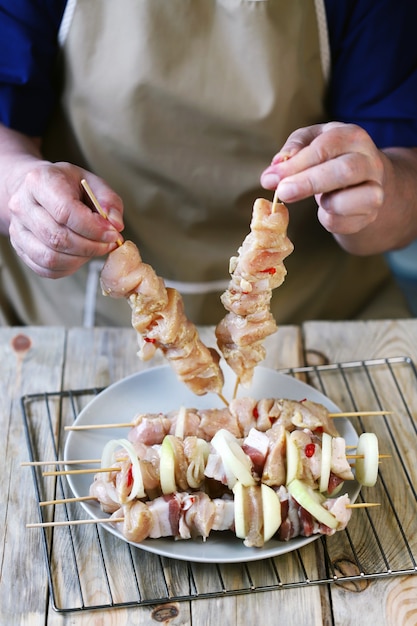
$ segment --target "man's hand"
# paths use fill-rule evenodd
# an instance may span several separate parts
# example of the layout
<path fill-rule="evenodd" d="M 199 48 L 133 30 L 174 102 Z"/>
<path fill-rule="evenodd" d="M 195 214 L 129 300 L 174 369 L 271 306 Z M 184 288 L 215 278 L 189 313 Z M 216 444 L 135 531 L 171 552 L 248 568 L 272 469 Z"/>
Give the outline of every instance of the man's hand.
<path fill-rule="evenodd" d="M 278 188 L 278 196 L 282 201 L 291 203 L 314 195 L 318 204 L 318 218 L 323 226 L 330 232 L 338 234 L 349 234 L 358 232 L 374 221 L 384 200 L 384 155 L 377 148 L 367 133 L 358 126 L 334 122 L 300 129 L 292 133 L 281 150 L 274 158 L 270 167 L 265 170 L 260 180 L 266 188 L 273 189 Z"/>
<path fill-rule="evenodd" d="M 270 166 L 262 173 L 261 182 L 266 189 L 276 189 L 280 200 L 290 203 L 315 195 L 318 206 L 318 218 L 324 228 L 333 234 L 342 247 L 348 251 L 360 255 L 375 254 L 407 245 L 417 234 L 417 148 L 390 148 L 379 150 L 367 132 L 357 125 L 334 122 L 299 129 L 291 134 L 278 154 L 274 157 Z"/>
<path fill-rule="evenodd" d="M 104 255 L 114 249 L 123 227 L 123 208 L 121 198 L 114 192 L 98 177 L 76 166 L 65 163 L 54 164 L 40 160 L 25 168 L 24 173 L 14 178 L 9 177 L 8 187 L 11 192 L 8 204 L 9 210 L 9 229 L 10 241 L 17 253 L 32 270 L 43 277 L 58 278 L 72 274 L 91 258 Z M 82 178 L 86 178 L 104 211 L 108 216 L 107 220 L 92 210 L 80 183 Z"/>

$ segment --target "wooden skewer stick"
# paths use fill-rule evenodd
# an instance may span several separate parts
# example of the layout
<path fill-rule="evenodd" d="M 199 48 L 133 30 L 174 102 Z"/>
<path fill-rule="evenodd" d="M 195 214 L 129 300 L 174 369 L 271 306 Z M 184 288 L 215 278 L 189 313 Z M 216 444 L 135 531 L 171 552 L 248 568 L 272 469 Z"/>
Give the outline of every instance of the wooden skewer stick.
<path fill-rule="evenodd" d="M 94 464 L 101 463 L 101 459 L 81 459 L 79 460 L 67 460 L 69 461 L 60 460 L 40 461 L 22 462 L 20 466 L 33 466 L 31 467 L 40 466 L 46 466 L 50 465 L 61 466 L 59 465 Z"/>
<path fill-rule="evenodd" d="M 344 412 L 328 413 L 328 417 L 332 418 L 345 417 L 366 416 L 389 415 L 393 414 L 393 411 L 376 410 L 374 411 L 358 411 Z"/>
<path fill-rule="evenodd" d="M 364 455 L 362 454 L 347 454 L 346 457 L 348 459 L 357 459 L 364 458 Z M 391 458 L 391 455 L 387 454 L 379 454 L 378 457 L 379 459 L 384 458 Z"/>
<path fill-rule="evenodd" d="M 352 509 L 366 508 L 380 506 L 380 503 L 368 503 L 364 502 L 363 503 L 359 503 L 347 504 L 345 508 Z"/>
<path fill-rule="evenodd" d="M 81 184 L 97 212 L 105 219 L 108 219 L 108 216 L 103 209 L 99 203 L 96 197 L 88 183 L 85 179 L 81 179 Z M 117 245 L 120 246 L 124 243 L 121 239 L 117 239 Z"/>
<path fill-rule="evenodd" d="M 104 473 L 117 472 L 121 471 L 121 468 L 115 467 L 108 468 L 96 468 L 88 469 L 66 470 L 61 470 L 45 472 L 41 473 L 43 477 L 49 476 L 74 475 L 81 474 L 87 474 L 91 473 L 93 474 L 100 473 Z"/>
<path fill-rule="evenodd" d="M 275 213 L 277 203 L 278 204 L 284 204 L 279 200 L 278 195 L 278 190 L 277 187 L 274 193 L 272 205 L 271 210 L 272 215 L 274 213 Z M 284 156 L 283 161 L 285 161 L 289 159 L 289 158 L 288 154 L 287 156 Z"/>
<path fill-rule="evenodd" d="M 233 399 L 235 399 L 237 395 L 239 384 L 240 386 L 240 377 L 238 376 L 237 375 L 236 379 L 233 392 Z"/>
<path fill-rule="evenodd" d="M 124 517 L 119 517 L 117 518 L 88 519 L 82 520 L 74 520 L 60 521 L 46 522 L 32 523 L 26 524 L 26 528 L 56 527 L 57 526 L 80 525 L 90 524 L 111 523 L 117 523 L 124 522 Z"/>
<path fill-rule="evenodd" d="M 46 506 L 60 504 L 65 504 L 70 503 L 81 502 L 91 500 L 98 500 L 98 498 L 94 496 L 81 496 L 79 497 L 65 498 L 39 502 L 39 506 Z"/>
<path fill-rule="evenodd" d="M 217 395 L 218 395 L 218 396 L 226 406 L 227 407 L 229 406 L 229 402 L 227 400 L 223 395 L 223 394 L 219 392 Z"/>
<path fill-rule="evenodd" d="M 64 427 L 64 430 L 69 431 L 85 430 L 104 429 L 119 428 L 117 427 L 124 428 L 133 428 L 136 424 L 131 422 L 127 422 L 125 423 L 121 423 L 99 424 L 86 425 L 68 426 Z"/>
<path fill-rule="evenodd" d="M 281 203 L 278 196 L 278 189 L 276 189 L 274 193 L 271 210 L 272 215 L 274 212 L 275 214 L 277 204 L 279 204 Z"/>

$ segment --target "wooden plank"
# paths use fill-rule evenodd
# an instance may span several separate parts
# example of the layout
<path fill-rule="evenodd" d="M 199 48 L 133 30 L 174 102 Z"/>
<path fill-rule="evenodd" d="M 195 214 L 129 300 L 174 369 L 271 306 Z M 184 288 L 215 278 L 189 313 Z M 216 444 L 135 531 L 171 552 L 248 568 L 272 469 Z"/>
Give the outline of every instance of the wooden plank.
<path fill-rule="evenodd" d="M 22 468 L 20 464 L 28 459 L 20 401 L 21 395 L 59 389 L 65 352 L 65 331 L 61 329 L 26 328 L 22 329 L 2 328 L 0 346 L 0 430 L 3 449 L 2 460 L 2 478 L 0 482 L 0 561 L 1 565 L 0 580 L 0 624 L 44 624 L 47 598 L 46 573 L 39 530 L 30 531 L 25 528 L 26 523 L 37 520 L 36 502 L 30 468 Z"/>
<path fill-rule="evenodd" d="M 308 322 L 303 325 L 304 345 L 307 363 L 331 363 L 355 360 L 392 357 L 408 355 L 417 362 L 416 320 L 410 319 L 408 320 L 354 321 L 338 322 Z"/>
<path fill-rule="evenodd" d="M 417 327 L 416 320 L 330 323 L 322 322 L 308 322 L 303 328 L 307 360 L 312 363 L 328 363 L 402 356 L 409 356 L 417 363 Z M 362 617 L 366 614 L 366 621 L 392 626 L 414 624 L 417 611 L 417 576 L 407 577 L 388 577 L 374 580 L 330 586 L 334 623 L 349 626 L 364 622 Z M 415 433 L 407 430 L 406 413 L 397 392 L 390 383 L 381 378 L 377 384 L 387 410 L 393 408 L 395 415 L 391 419 L 395 440 L 406 462 L 415 487 L 417 486 L 415 467 L 415 454 L 410 452 L 409 436 L 415 437 Z M 401 512 L 401 522 L 406 524 L 411 536 L 415 533 L 415 504 L 410 490 L 406 488 L 400 465 L 388 461 L 381 470 L 389 490 L 394 496 L 395 503 Z M 395 521 L 386 500 L 382 500 L 383 510 L 373 515 L 377 532 L 382 539 L 392 537 L 392 544 L 389 548 L 389 557 L 394 565 L 400 556 L 404 559 L 404 547 L 400 535 L 391 528 Z M 363 534 L 363 548 L 360 553 L 365 562 L 378 565 L 378 547 L 372 539 L 372 533 L 367 529 L 366 512 L 362 512 L 352 523 L 357 526 L 362 524 Z M 378 419 L 368 425 L 367 429 L 377 431 L 383 452 L 392 452 L 392 442 L 382 419 Z M 402 381 L 406 396 L 406 402 L 416 416 L 417 388 L 407 379 Z M 362 382 L 363 404 L 373 397 L 363 378 L 357 385 L 355 395 L 360 394 L 360 385 Z M 353 564 L 348 560 L 340 562 L 346 573 L 355 573 Z M 376 494 L 376 499 L 382 495 L 379 486 L 368 491 Z"/>

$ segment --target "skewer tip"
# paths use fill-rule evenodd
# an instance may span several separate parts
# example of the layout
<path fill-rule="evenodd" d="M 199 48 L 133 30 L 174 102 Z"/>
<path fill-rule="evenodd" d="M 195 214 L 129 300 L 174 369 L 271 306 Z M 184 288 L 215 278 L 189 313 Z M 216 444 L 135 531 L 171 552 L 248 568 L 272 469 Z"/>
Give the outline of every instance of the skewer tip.
<path fill-rule="evenodd" d="M 95 209 L 104 219 L 108 220 L 108 216 L 101 206 L 86 179 L 81 179 L 81 185 L 84 190 L 89 198 Z M 119 238 L 116 243 L 120 247 L 124 242 Z"/>
<path fill-rule="evenodd" d="M 351 509 L 368 508 L 375 507 L 382 505 L 379 503 L 371 503 L 373 502 L 368 503 L 364 502 L 359 503 L 346 504 L 346 508 Z"/>

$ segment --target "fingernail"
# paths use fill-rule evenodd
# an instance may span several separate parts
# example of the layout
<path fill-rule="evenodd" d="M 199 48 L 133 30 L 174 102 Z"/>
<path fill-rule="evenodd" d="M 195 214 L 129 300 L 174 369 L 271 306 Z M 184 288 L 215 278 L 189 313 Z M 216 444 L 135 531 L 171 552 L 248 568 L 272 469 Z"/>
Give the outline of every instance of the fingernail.
<path fill-rule="evenodd" d="M 121 213 L 118 210 L 111 208 L 108 211 L 108 219 L 111 223 L 117 229 L 123 229 L 124 224 L 123 221 Z"/>
<path fill-rule="evenodd" d="M 279 183 L 280 179 L 279 178 L 276 174 L 268 172 L 265 172 L 261 177 L 261 183 L 264 187 L 272 189 L 277 187 Z"/>
<path fill-rule="evenodd" d="M 272 162 L 271 164 L 275 165 L 279 163 L 281 163 L 289 159 L 290 157 L 290 153 L 284 153 L 280 152 L 273 157 Z"/>
<path fill-rule="evenodd" d="M 113 229 L 110 229 L 112 230 L 107 230 L 103 233 L 102 240 L 103 242 L 108 243 L 114 243 L 118 241 L 121 237 L 120 238 L 120 234 L 117 230 Z"/>
<path fill-rule="evenodd" d="M 289 202 L 293 199 L 297 197 L 298 193 L 298 189 L 297 185 L 291 182 L 285 182 L 285 180 L 279 184 L 278 189 L 278 195 L 281 200 Z"/>

